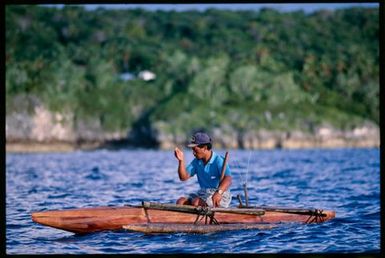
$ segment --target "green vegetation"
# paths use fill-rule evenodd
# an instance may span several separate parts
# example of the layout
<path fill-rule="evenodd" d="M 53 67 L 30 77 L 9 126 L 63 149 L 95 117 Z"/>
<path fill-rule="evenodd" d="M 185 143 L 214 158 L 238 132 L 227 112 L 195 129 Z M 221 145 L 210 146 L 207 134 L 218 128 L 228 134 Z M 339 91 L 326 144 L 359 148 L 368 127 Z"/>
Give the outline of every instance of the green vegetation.
<path fill-rule="evenodd" d="M 98 119 L 106 130 L 117 130 L 150 131 L 154 126 L 166 132 L 188 132 L 198 128 L 209 129 L 226 126 L 239 130 L 254 128 L 309 130 L 312 126 L 325 122 L 340 128 L 348 128 L 369 119 L 379 124 L 379 9 L 354 8 L 332 11 L 320 11 L 309 14 L 301 12 L 281 13 L 268 8 L 257 11 L 229 11 L 210 9 L 204 12 L 175 12 L 135 10 L 104 10 L 86 11 L 81 7 L 71 6 L 60 9 L 37 6 L 7 5 L 5 9 L 6 17 L 6 100 L 7 113 L 19 109 L 20 96 L 28 96 L 22 100 L 32 101 L 38 99 L 54 111 L 75 113 L 74 119 Z M 144 81 L 137 78 L 126 81 L 119 79 L 120 74 L 129 72 L 136 75 L 142 70 L 150 70 L 156 74 L 156 80 Z"/>

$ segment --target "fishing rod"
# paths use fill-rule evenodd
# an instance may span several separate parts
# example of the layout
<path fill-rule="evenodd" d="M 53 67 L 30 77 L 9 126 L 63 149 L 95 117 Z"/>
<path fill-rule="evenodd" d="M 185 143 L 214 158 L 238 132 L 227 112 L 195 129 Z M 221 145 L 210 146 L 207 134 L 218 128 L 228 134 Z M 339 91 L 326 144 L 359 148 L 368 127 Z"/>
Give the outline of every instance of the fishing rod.
<path fill-rule="evenodd" d="M 248 163 L 246 171 L 246 175 L 245 182 L 243 186 L 244 187 L 245 197 L 246 207 L 249 207 L 249 201 L 247 189 L 247 183 L 248 173 L 250 161 L 251 155 L 251 151 L 250 149 L 249 154 Z"/>
<path fill-rule="evenodd" d="M 244 190 L 246 206 L 243 206 L 242 200 L 240 194 L 237 195 L 238 200 L 240 204 L 239 206 L 240 208 L 247 207 L 245 208 L 249 207 L 249 200 L 247 186 L 247 180 L 249 167 L 251 155 L 251 151 L 250 149 L 249 154 L 248 161 L 246 171 L 245 179 L 243 185 L 243 190 Z"/>

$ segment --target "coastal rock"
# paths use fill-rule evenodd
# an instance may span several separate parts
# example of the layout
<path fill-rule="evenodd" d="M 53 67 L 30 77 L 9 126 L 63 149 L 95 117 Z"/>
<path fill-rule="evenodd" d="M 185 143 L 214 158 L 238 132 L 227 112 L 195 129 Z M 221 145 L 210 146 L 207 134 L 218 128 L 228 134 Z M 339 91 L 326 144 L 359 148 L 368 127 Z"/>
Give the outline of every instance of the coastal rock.
<path fill-rule="evenodd" d="M 80 120 L 75 121 L 72 113 L 58 113 L 50 111 L 42 105 L 38 104 L 33 107 L 33 112 L 19 111 L 6 115 L 6 134 L 7 150 L 23 150 L 27 149 L 36 150 L 56 150 L 73 149 L 85 146 L 96 148 L 109 141 L 123 141 L 131 144 L 130 138 L 135 138 L 138 144 L 143 143 L 145 139 L 152 139 L 153 147 L 170 150 L 178 146 L 184 147 L 189 139 L 189 135 L 174 128 L 165 122 L 157 122 L 149 129 L 145 128 L 140 136 L 130 134 L 125 131 L 106 132 L 102 127 L 100 121 L 96 119 Z M 380 147 L 380 131 L 378 126 L 369 120 L 354 128 L 342 130 L 326 124 L 313 127 L 311 131 L 294 130 L 290 131 L 276 131 L 264 129 L 246 130 L 240 132 L 228 125 L 215 128 L 210 131 L 213 141 L 214 148 L 236 149 L 241 148 L 245 149 L 306 148 L 366 147 Z M 151 147 L 147 143 L 146 147 Z"/>
<path fill-rule="evenodd" d="M 120 140 L 126 138 L 127 132 L 125 131 L 106 132 L 103 128 L 99 120 L 96 119 L 78 120 L 74 129 L 74 135 L 77 142 L 94 142 L 115 141 Z"/>
<path fill-rule="evenodd" d="M 7 149 L 24 150 L 40 150 L 49 151 L 50 149 L 57 150 L 73 150 L 79 142 L 83 142 L 87 145 L 91 144 L 90 146 L 95 147 L 106 141 L 114 140 L 118 140 L 126 137 L 126 132 L 105 132 L 97 121 L 93 120 L 86 121 L 82 120 L 75 125 L 74 122 L 73 114 L 69 112 L 64 114 L 50 111 L 42 105 L 37 104 L 33 108 L 32 112 L 23 111 L 15 112 L 6 115 L 6 133 Z"/>
<path fill-rule="evenodd" d="M 39 142 L 63 141 L 72 142 L 75 140 L 75 133 L 74 135 L 72 120 L 73 122 L 73 114 L 62 114 L 54 112 L 51 112 L 43 106 L 36 106 L 35 109 L 34 115 L 32 118 L 33 122 L 33 126 L 30 134 L 30 138 Z"/>
<path fill-rule="evenodd" d="M 237 133 L 234 129 L 229 126 L 226 125 L 220 128 L 214 128 L 212 131 L 213 146 L 216 148 L 239 148 L 238 138 L 238 134 Z"/>
<path fill-rule="evenodd" d="M 34 125 L 33 118 L 26 112 L 19 112 L 17 113 L 13 113 L 9 115 L 6 116 L 6 138 L 7 142 L 26 141 L 32 140 L 30 133 L 33 129 Z"/>
<path fill-rule="evenodd" d="M 286 138 L 283 140 L 282 145 L 283 148 L 291 149 L 300 148 L 308 148 L 315 147 L 317 146 L 317 142 L 314 136 L 309 133 L 307 133 L 297 130 L 293 130 L 295 131 L 291 131 L 286 134 Z"/>
<path fill-rule="evenodd" d="M 59 113 L 51 112 L 42 106 L 35 106 L 34 109 L 33 115 L 26 112 L 15 112 L 6 116 L 6 137 L 8 142 L 22 141 L 48 142 L 53 141 L 65 141 L 70 142 L 75 140 L 71 122 L 72 120 L 71 115 L 64 115 Z"/>

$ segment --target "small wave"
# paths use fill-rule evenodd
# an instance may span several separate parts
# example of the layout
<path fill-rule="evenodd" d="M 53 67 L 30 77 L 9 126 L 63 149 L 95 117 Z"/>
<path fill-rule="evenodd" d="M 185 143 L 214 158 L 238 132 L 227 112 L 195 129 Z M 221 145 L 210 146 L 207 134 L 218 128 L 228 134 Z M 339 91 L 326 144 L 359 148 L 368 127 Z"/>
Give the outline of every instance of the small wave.
<path fill-rule="evenodd" d="M 341 172 L 347 172 L 360 171 L 365 170 L 365 167 L 361 166 L 354 166 L 352 167 L 343 168 L 342 167 Z"/>
<path fill-rule="evenodd" d="M 282 224 L 271 230 L 261 231 L 257 230 L 226 232 L 203 235 L 185 234 L 181 233 L 151 236 L 137 233 L 117 232 L 97 233 L 85 236 L 77 236 L 71 233 L 33 223 L 29 211 L 38 211 L 111 205 L 115 206 L 132 205 L 140 205 L 142 201 L 154 201 L 166 203 L 174 203 L 178 197 L 198 189 L 197 177 L 185 182 L 179 182 L 175 170 L 175 161 L 172 153 L 160 151 L 131 150 L 116 152 L 102 151 L 59 154 L 33 155 L 12 155 L 12 162 L 7 162 L 6 224 L 7 234 L 6 241 L 7 253 L 46 254 L 90 254 L 95 253 L 112 254 L 145 253 L 149 254 L 182 252 L 183 253 L 229 253 L 260 253 L 337 252 L 342 253 L 363 251 L 380 252 L 380 189 L 378 180 L 379 172 L 373 176 L 373 169 L 379 170 L 379 151 L 365 150 L 348 151 L 343 149 L 330 151 L 319 150 L 315 151 L 300 150 L 293 152 L 283 150 L 271 152 L 261 152 L 257 159 L 251 159 L 247 179 L 242 173 L 246 164 L 239 164 L 239 173 L 234 173 L 233 184 L 231 190 L 233 194 L 232 206 L 238 205 L 237 194 L 244 196 L 242 180 L 247 180 L 249 199 L 251 205 L 305 207 L 314 207 L 336 210 L 337 218 L 325 223 L 305 225 L 296 223 Z M 248 161 L 248 153 L 234 150 L 233 155 L 240 163 Z M 158 173 L 163 164 L 151 160 L 167 161 L 166 173 Z M 136 160 L 139 154 L 146 162 Z M 357 156 L 366 158 L 362 162 L 357 160 Z"/>
<path fill-rule="evenodd" d="M 94 180 L 105 180 L 109 177 L 103 173 L 99 168 L 100 167 L 94 167 L 93 169 L 92 167 L 91 173 L 89 173 L 86 177 L 85 175 L 85 179 Z"/>
<path fill-rule="evenodd" d="M 292 172 L 296 171 L 293 169 L 283 169 L 285 170 L 278 171 L 273 174 L 273 177 L 275 178 L 279 177 L 277 178 L 284 178 L 289 176 L 293 173 Z"/>
<path fill-rule="evenodd" d="M 48 195 L 48 197 L 46 198 L 51 199 L 60 199 L 70 196 L 70 194 L 66 193 L 60 193 L 56 194 L 52 194 Z"/>
<path fill-rule="evenodd" d="M 27 224 L 26 226 L 23 222 L 22 224 L 6 224 L 6 227 L 8 230 L 19 229 L 27 227 Z"/>

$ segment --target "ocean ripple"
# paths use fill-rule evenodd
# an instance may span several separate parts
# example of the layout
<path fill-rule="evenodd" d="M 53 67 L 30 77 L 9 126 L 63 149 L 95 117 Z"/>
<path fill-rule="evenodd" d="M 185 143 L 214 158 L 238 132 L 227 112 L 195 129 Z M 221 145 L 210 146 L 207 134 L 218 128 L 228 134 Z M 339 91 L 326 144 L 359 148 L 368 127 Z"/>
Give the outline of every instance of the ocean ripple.
<path fill-rule="evenodd" d="M 286 223 L 269 230 L 243 230 L 206 234 L 187 234 L 183 233 L 151 235 L 129 232 L 124 230 L 103 232 L 78 236 L 71 233 L 33 223 L 30 216 L 33 211 L 112 205 L 140 204 L 142 200 L 174 203 L 179 196 L 198 190 L 196 177 L 181 183 L 176 173 L 177 163 L 172 151 L 140 150 L 118 150 L 78 151 L 69 153 L 21 154 L 6 154 L 6 254 L 163 254 L 186 253 L 336 253 L 380 253 L 380 158 L 378 149 L 309 149 L 307 150 L 260 150 L 254 151 L 232 150 L 229 163 L 233 173 L 232 206 L 238 206 L 237 194 L 244 195 L 243 187 L 246 182 L 251 205 L 262 205 L 327 209 L 336 211 L 337 216 L 334 220 L 321 224 L 310 224 Z M 190 151 L 186 150 L 185 156 L 188 163 L 193 157 Z M 224 155 L 225 150 L 217 150 L 219 154 Z"/>

